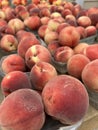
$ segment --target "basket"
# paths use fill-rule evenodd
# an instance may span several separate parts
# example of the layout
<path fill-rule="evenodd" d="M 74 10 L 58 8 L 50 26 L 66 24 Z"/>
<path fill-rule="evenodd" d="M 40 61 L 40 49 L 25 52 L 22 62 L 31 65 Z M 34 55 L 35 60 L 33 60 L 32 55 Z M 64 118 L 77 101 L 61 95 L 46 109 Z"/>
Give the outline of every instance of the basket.
<path fill-rule="evenodd" d="M 89 44 L 94 44 L 92 43 L 96 42 L 97 36 L 98 38 L 98 33 L 97 33 L 94 35 L 80 40 L 80 43 L 85 42 Z"/>
<path fill-rule="evenodd" d="M 53 65 L 60 74 L 64 74 L 67 73 L 67 63 L 64 63 L 55 61 L 53 57 L 51 59 L 52 66 Z"/>

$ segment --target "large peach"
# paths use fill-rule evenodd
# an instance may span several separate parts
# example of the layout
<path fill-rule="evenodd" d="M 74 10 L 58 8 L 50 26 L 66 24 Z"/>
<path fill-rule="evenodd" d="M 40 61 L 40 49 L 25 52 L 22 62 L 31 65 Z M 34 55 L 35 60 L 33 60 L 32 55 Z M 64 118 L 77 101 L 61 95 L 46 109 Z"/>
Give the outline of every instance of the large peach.
<path fill-rule="evenodd" d="M 2 92 L 5 97 L 7 96 L 14 91 L 18 89 L 29 88 L 31 89 L 32 88 L 31 83 L 27 74 L 21 71 L 12 71 L 14 72 L 9 72 L 8 74 L 3 77 L 1 84 L 1 88 Z"/>
<path fill-rule="evenodd" d="M 27 37 L 22 39 L 19 43 L 18 47 L 17 48 L 17 52 L 21 57 L 25 58 L 25 54 L 28 49 L 29 48 L 33 45 L 38 44 L 36 45 L 40 45 L 41 44 L 39 40 L 35 37 L 34 38 L 30 36 Z"/>
<path fill-rule="evenodd" d="M 97 30 L 95 26 L 92 25 L 87 27 L 86 26 L 85 31 L 87 35 L 87 37 L 89 37 L 97 34 Z"/>
<path fill-rule="evenodd" d="M 74 47 L 78 44 L 80 39 L 80 35 L 76 28 L 72 26 L 67 26 L 69 27 L 65 27 L 60 31 L 58 39 L 59 39 L 61 45 L 65 45 L 70 47 Z"/>
<path fill-rule="evenodd" d="M 55 76 L 57 75 L 57 72 L 54 66 L 51 64 L 47 62 L 41 62 L 43 61 L 36 63 L 32 68 L 30 72 L 30 77 L 32 85 L 34 86 L 36 90 L 41 90 L 42 91 L 46 83 Z"/>
<path fill-rule="evenodd" d="M 81 74 L 85 66 L 90 62 L 89 58 L 82 54 L 76 54 L 71 57 L 69 59 L 67 63 L 67 70 L 68 74 L 75 77 L 79 79 L 81 79 Z"/>
<path fill-rule="evenodd" d="M 28 49 L 26 52 L 25 57 L 25 61 L 27 65 L 30 69 L 32 68 L 34 64 L 40 61 L 49 62 L 50 64 L 51 60 L 51 55 L 48 49 L 45 47 L 41 45 L 34 45 L 29 48 Z"/>
<path fill-rule="evenodd" d="M 5 129 L 6 130 L 12 129 L 13 130 L 40 130 L 43 126 L 45 121 L 45 117 L 44 108 L 41 96 L 35 91 L 34 90 L 25 88 L 26 89 L 19 89 L 15 91 L 6 97 L 5 100 L 3 100 L 0 106 L 0 126 L 1 126 L 3 130 Z"/>
<path fill-rule="evenodd" d="M 89 103 L 89 101 L 88 94 L 84 85 L 77 79 L 71 76 L 64 74 L 66 75 L 59 75 L 51 79 L 45 86 L 42 92 L 42 96 L 45 108 L 46 113 L 51 116 L 55 118 L 61 122 L 65 124 L 70 124 L 70 125 L 75 123 L 81 120 L 85 115 L 88 109 Z"/>
<path fill-rule="evenodd" d="M 25 61 L 22 57 L 17 54 L 11 54 L 2 58 L 4 58 L 2 61 L 1 66 L 3 73 L 7 74 L 7 73 L 17 70 L 22 71 L 26 71 L 26 68 Z"/>
<path fill-rule="evenodd" d="M 82 80 L 86 87 L 91 90 L 94 91 L 98 92 L 98 81 L 97 83 L 98 79 L 98 59 L 94 60 L 87 64 L 84 68 L 82 72 Z"/>

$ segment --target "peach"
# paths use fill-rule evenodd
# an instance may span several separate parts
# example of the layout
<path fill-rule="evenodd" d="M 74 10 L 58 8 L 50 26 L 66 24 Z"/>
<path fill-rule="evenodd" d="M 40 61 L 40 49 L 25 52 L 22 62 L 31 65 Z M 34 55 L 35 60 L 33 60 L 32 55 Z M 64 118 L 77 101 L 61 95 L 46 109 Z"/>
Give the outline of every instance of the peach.
<path fill-rule="evenodd" d="M 6 15 L 4 11 L 1 9 L 0 12 L 0 18 L 5 20 L 6 19 Z"/>
<path fill-rule="evenodd" d="M 40 8 L 39 16 L 42 17 L 47 16 L 45 17 L 50 17 L 51 13 L 49 8 L 45 8 L 45 7 L 41 9 Z"/>
<path fill-rule="evenodd" d="M 48 25 L 46 24 L 41 25 L 38 29 L 38 34 L 40 37 L 40 38 L 44 39 L 45 34 L 48 27 Z"/>
<path fill-rule="evenodd" d="M 89 44 L 85 42 L 81 42 L 73 48 L 75 54 L 83 54 L 83 50 L 88 46 L 89 46 Z"/>
<path fill-rule="evenodd" d="M 73 26 L 69 26 L 64 28 L 60 31 L 59 35 L 58 39 L 59 39 L 61 45 L 65 45 L 70 47 L 74 47 L 79 43 L 80 39 L 80 35 L 76 28 Z"/>
<path fill-rule="evenodd" d="M 50 16 L 51 19 L 58 18 L 56 17 L 61 17 L 62 16 L 61 13 L 57 12 L 52 12 Z"/>
<path fill-rule="evenodd" d="M 15 19 L 11 19 L 8 23 L 8 27 L 9 25 L 10 29 L 11 27 L 14 32 L 15 33 L 16 33 L 20 30 L 23 30 L 25 27 L 24 22 L 18 18 L 13 18 Z"/>
<path fill-rule="evenodd" d="M 62 10 L 61 14 L 63 18 L 66 18 L 67 15 L 71 15 L 72 13 L 73 12 L 69 9 L 66 9 Z"/>
<path fill-rule="evenodd" d="M 65 27 L 69 26 L 69 24 L 65 22 L 64 22 L 60 24 L 57 28 L 56 32 L 59 33 L 60 33 L 61 30 Z"/>
<path fill-rule="evenodd" d="M 91 25 L 85 28 L 85 29 L 87 36 L 87 37 L 92 36 L 97 34 L 97 30 L 95 26 Z"/>
<path fill-rule="evenodd" d="M 0 32 L 4 32 L 6 28 L 7 24 L 7 21 L 4 19 L 0 19 Z"/>
<path fill-rule="evenodd" d="M 72 12 L 73 15 L 77 18 L 79 15 L 82 9 L 80 4 L 75 4 L 77 5 L 74 5 Z"/>
<path fill-rule="evenodd" d="M 91 25 L 91 19 L 87 16 L 81 16 L 77 19 L 77 23 L 79 26 L 86 27 Z"/>
<path fill-rule="evenodd" d="M 48 49 L 45 47 L 41 45 L 34 45 L 29 48 L 28 49 L 26 52 L 25 57 L 25 61 L 27 65 L 30 69 L 34 66 L 34 64 L 40 61 L 49 62 L 50 64 L 51 60 L 51 55 Z"/>
<path fill-rule="evenodd" d="M 30 9 L 29 14 L 31 16 L 35 16 L 33 15 L 39 16 L 40 9 L 37 7 L 32 7 L 34 8 Z"/>
<path fill-rule="evenodd" d="M 48 22 L 47 27 L 50 29 L 48 30 L 55 31 L 56 31 L 59 25 L 60 25 L 60 21 L 59 23 L 56 19 L 50 19 Z"/>
<path fill-rule="evenodd" d="M 29 32 L 24 30 L 20 30 L 16 33 L 16 37 L 19 42 L 25 38 L 29 36 L 30 37 L 35 38 L 36 37 L 34 33 L 33 32 Z"/>
<path fill-rule="evenodd" d="M 84 27 L 80 26 L 77 26 L 76 28 L 77 30 L 80 34 L 80 39 L 86 38 L 87 37 L 87 33 Z"/>
<path fill-rule="evenodd" d="M 33 86 L 34 86 L 36 90 L 38 90 L 42 91 L 46 83 L 55 76 L 57 76 L 57 72 L 54 66 L 51 64 L 47 62 L 41 62 L 43 61 L 36 63 L 32 68 L 30 72 L 30 78 L 32 85 Z"/>
<path fill-rule="evenodd" d="M 24 20 L 24 25 L 30 29 L 30 30 L 34 30 L 38 29 L 41 25 L 41 21 L 39 16 L 30 16 Z M 36 21 L 37 22 L 32 22 L 32 21 Z"/>
<path fill-rule="evenodd" d="M 57 40 L 53 40 L 55 41 L 50 42 L 47 47 L 51 54 L 53 56 L 57 48 L 60 47 L 59 41 Z"/>
<path fill-rule="evenodd" d="M 27 37 L 22 39 L 19 43 L 18 47 L 17 48 L 17 52 L 21 57 L 25 58 L 26 50 L 27 52 L 28 48 L 30 48 L 32 46 L 38 44 L 36 45 L 40 45 L 41 44 L 39 40 L 35 37 L 34 38 L 30 36 Z"/>
<path fill-rule="evenodd" d="M 67 63 L 68 59 L 72 56 L 74 55 L 74 53 L 73 49 L 68 46 L 60 46 L 62 47 L 58 47 L 55 51 L 53 56 L 55 61 L 65 63 Z"/>
<path fill-rule="evenodd" d="M 18 70 L 16 71 L 20 70 L 18 71 L 24 71 L 22 72 L 26 71 L 26 67 L 25 62 L 23 58 L 17 54 L 11 54 L 2 58 L 4 58 L 2 61 L 1 67 L 4 74 L 5 73 L 6 74 L 13 71 Z"/>
<path fill-rule="evenodd" d="M 92 25 L 95 26 L 98 22 L 98 11 L 96 12 L 89 15 L 89 16 L 91 20 Z"/>
<path fill-rule="evenodd" d="M 87 112 L 89 104 L 89 99 L 88 94 L 84 85 L 77 79 L 71 76 L 64 74 L 66 75 L 60 75 L 56 76 L 50 80 L 48 82 L 45 86 L 42 92 L 42 97 L 44 104 L 46 113 L 54 118 L 58 120 L 62 123 L 64 124 L 68 124 L 70 125 L 75 123 L 79 121 L 84 117 Z"/>
<path fill-rule="evenodd" d="M 73 5 L 71 2 L 66 2 L 64 5 L 64 9 L 68 9 L 72 11 L 74 6 Z"/>
<path fill-rule="evenodd" d="M 4 11 L 6 18 L 4 18 L 8 21 L 10 21 L 12 19 L 16 18 L 16 16 L 14 8 L 11 8 L 9 5 Z"/>
<path fill-rule="evenodd" d="M 32 88 L 31 83 L 27 74 L 21 71 L 15 71 L 11 72 L 4 76 L 1 82 L 1 88 L 2 92 L 5 97 L 9 95 L 11 93 L 18 89 L 27 88 L 33 89 Z"/>
<path fill-rule="evenodd" d="M 87 56 L 91 61 L 97 59 L 98 59 L 98 44 L 96 43 L 94 44 L 92 44 L 88 46 L 84 49 L 83 54 Z"/>
<path fill-rule="evenodd" d="M 81 74 L 85 66 L 90 62 L 89 58 L 82 54 L 76 54 L 71 57 L 69 59 L 67 63 L 67 70 L 68 74 L 76 78 L 81 79 Z"/>
<path fill-rule="evenodd" d="M 87 88 L 87 89 L 91 89 L 90 90 L 98 92 L 98 82 L 97 84 L 98 78 L 98 59 L 94 60 L 87 64 L 84 68 L 82 72 L 82 80 L 85 85 Z"/>
<path fill-rule="evenodd" d="M 58 33 L 55 31 L 49 31 L 45 34 L 44 39 L 44 40 L 47 46 L 50 42 L 51 42 L 55 40 L 58 40 Z"/>
<path fill-rule="evenodd" d="M 5 34 L 1 39 L 0 43 L 0 47 L 5 51 L 9 52 L 16 51 L 18 46 L 18 41 L 14 35 L 9 34 Z"/>
<path fill-rule="evenodd" d="M 40 18 L 42 26 L 43 25 L 45 25 L 49 23 L 47 22 L 51 19 L 49 17 L 45 16 L 41 18 Z"/>
<path fill-rule="evenodd" d="M 16 130 L 40 130 L 43 126 L 45 122 L 45 117 L 44 108 L 41 96 L 35 91 L 34 90 L 25 88 L 26 89 L 19 89 L 13 92 L 4 99 L 6 100 L 3 100 L 0 106 L 0 127 L 1 125 L 2 129 L 9 130 L 9 129 Z"/>

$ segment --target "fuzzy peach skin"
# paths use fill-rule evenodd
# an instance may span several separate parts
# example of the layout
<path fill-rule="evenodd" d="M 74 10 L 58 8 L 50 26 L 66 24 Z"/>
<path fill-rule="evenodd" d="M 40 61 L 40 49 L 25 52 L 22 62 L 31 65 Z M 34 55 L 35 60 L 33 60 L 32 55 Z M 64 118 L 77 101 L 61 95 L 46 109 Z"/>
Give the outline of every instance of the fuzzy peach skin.
<path fill-rule="evenodd" d="M 8 34 L 6 34 L 1 38 L 0 43 L 0 47 L 5 51 L 9 52 L 16 51 L 18 46 L 18 41 L 14 35 Z"/>
<path fill-rule="evenodd" d="M 41 130 L 41 129 L 43 126 L 45 121 L 45 117 L 44 108 L 41 96 L 35 91 L 34 90 L 25 88 L 26 89 L 19 89 L 15 91 L 6 97 L 2 102 L 0 106 L 0 125 L 2 129 L 3 130 Z"/>
<path fill-rule="evenodd" d="M 81 74 L 85 66 L 90 62 L 89 58 L 82 54 L 76 54 L 71 57 L 69 59 L 67 63 L 67 70 L 68 74 L 75 77 L 79 79 L 81 79 Z"/>
<path fill-rule="evenodd" d="M 1 66 L 3 73 L 7 74 L 8 73 L 16 70 L 23 71 L 23 72 L 26 71 L 26 66 L 25 61 L 22 57 L 17 54 L 12 54 L 10 55 L 9 55 L 5 57 L 4 58 L 2 61 Z"/>
<path fill-rule="evenodd" d="M 80 80 L 77 79 L 71 76 L 64 74 L 66 75 L 59 75 L 51 79 L 45 86 L 42 92 L 42 96 L 45 107 L 45 110 L 47 114 L 58 120 L 62 123 L 64 124 L 68 124 L 70 125 L 74 124 L 83 119 L 83 118 L 87 112 L 89 104 L 89 99 L 87 91 L 85 87 Z"/>
<path fill-rule="evenodd" d="M 46 83 L 55 76 L 57 76 L 57 72 L 54 66 L 51 64 L 47 62 L 43 62 L 41 61 L 37 63 L 32 67 L 32 68 L 30 72 L 30 80 L 32 84 L 32 86 L 34 86 L 36 90 L 41 90 L 42 91 Z"/>
<path fill-rule="evenodd" d="M 19 44 L 17 48 L 17 52 L 21 57 L 25 58 L 25 54 L 28 49 L 33 45 L 41 45 L 41 42 L 35 37 L 28 36 L 28 37 L 22 39 L 19 43 Z"/>
<path fill-rule="evenodd" d="M 28 49 L 26 52 L 25 57 L 25 61 L 27 66 L 31 69 L 35 63 L 38 63 L 40 61 L 49 62 L 50 64 L 51 60 L 51 55 L 48 49 L 45 47 L 41 45 L 34 45 L 29 48 Z"/>
<path fill-rule="evenodd" d="M 87 64 L 84 68 L 82 72 L 82 80 L 85 85 L 87 88 L 93 90 L 91 91 L 95 91 L 98 92 L 98 59 L 97 59 L 95 60 L 94 60 Z"/>
<path fill-rule="evenodd" d="M 67 26 L 69 27 L 65 27 L 60 31 L 58 39 L 59 39 L 61 45 L 65 45 L 70 47 L 74 47 L 79 43 L 80 39 L 80 34 L 75 27 L 71 26 Z"/>
<path fill-rule="evenodd" d="M 12 71 L 14 72 L 9 72 L 8 74 L 4 76 L 1 82 L 1 88 L 2 92 L 5 97 L 9 95 L 9 94 L 18 89 L 28 88 L 32 88 L 32 86 L 29 78 L 27 74 L 21 71 Z"/>

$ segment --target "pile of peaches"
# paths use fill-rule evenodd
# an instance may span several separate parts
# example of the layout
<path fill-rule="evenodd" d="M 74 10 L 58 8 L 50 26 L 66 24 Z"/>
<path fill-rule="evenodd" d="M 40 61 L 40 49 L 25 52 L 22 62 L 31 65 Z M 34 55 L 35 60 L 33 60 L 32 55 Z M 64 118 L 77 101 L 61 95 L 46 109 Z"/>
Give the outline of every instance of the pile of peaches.
<path fill-rule="evenodd" d="M 93 92 L 98 92 L 98 82 L 97 84 L 98 76 L 98 44 L 96 40 L 91 44 L 84 42 L 80 44 L 80 40 L 92 36 L 97 35 L 98 25 L 98 8 L 94 7 L 87 9 L 83 9 L 79 4 L 63 1 L 57 1 L 52 4 L 46 1 L 42 1 L 40 2 L 36 1 L 36 3 L 30 3 L 26 5 L 19 4 L 13 8 L 10 5 L 4 6 L 0 9 L 0 47 L 4 52 L 8 52 L 8 55 L 4 55 L 1 59 L 0 68 L 0 72 L 2 79 L 0 84 L 2 93 L 4 98 L 0 105 L 0 126 L 2 130 L 47 130 L 51 129 L 55 130 L 62 126 L 71 126 L 83 120 L 88 110 L 89 106 L 89 96 L 88 89 Z M 50 127 L 47 120 L 47 116 L 51 119 L 49 121 L 53 125 Z M 59 68 L 63 68 L 62 73 Z M 59 65 L 59 67 L 57 70 L 57 65 Z"/>

